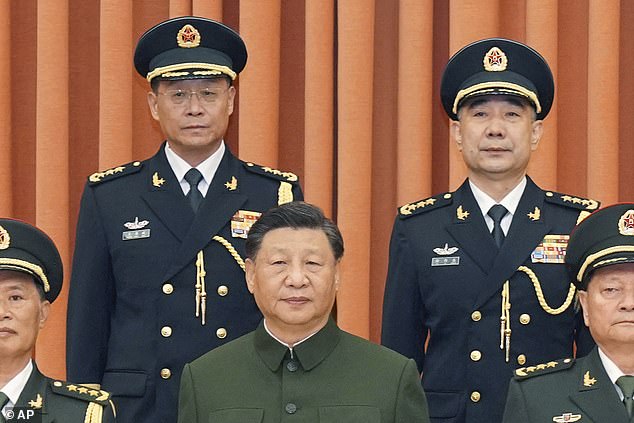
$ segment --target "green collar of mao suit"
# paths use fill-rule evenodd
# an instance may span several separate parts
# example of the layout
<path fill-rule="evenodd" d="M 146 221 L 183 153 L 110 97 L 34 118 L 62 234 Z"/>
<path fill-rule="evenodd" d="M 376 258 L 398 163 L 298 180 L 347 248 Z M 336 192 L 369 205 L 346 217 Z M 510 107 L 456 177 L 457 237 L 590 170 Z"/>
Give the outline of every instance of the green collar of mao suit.
<path fill-rule="evenodd" d="M 306 372 L 315 367 L 330 355 L 340 341 L 340 330 L 330 317 L 325 327 L 293 349 L 294 354 Z M 270 336 L 265 329 L 261 321 L 255 332 L 254 341 L 254 347 L 260 357 L 269 369 L 274 372 L 278 369 L 289 351 L 289 349 Z"/>

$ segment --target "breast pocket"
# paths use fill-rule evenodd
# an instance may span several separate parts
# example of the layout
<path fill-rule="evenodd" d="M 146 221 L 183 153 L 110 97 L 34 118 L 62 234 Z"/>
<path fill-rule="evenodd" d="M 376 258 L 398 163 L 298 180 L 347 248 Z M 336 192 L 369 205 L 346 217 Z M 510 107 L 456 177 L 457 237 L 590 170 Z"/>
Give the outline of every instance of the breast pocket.
<path fill-rule="evenodd" d="M 381 414 L 379 409 L 375 407 L 365 406 L 333 406 L 329 407 L 319 407 L 319 423 L 381 423 Z"/>
<path fill-rule="evenodd" d="M 264 410 L 260 409 L 224 409 L 222 410 L 217 410 L 210 413 L 208 421 L 210 423 L 261 423 L 263 419 Z"/>

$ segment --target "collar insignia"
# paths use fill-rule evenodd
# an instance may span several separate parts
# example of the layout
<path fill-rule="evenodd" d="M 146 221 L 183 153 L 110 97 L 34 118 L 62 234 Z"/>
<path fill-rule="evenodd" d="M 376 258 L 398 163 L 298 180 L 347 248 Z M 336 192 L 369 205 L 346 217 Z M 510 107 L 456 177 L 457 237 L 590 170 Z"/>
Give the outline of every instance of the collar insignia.
<path fill-rule="evenodd" d="M 35 400 L 32 400 L 28 402 L 28 404 L 31 408 L 36 409 L 41 409 L 43 405 L 43 400 L 40 394 L 38 393 Z"/>
<path fill-rule="evenodd" d="M 139 221 L 138 217 L 135 217 L 135 221 L 133 222 L 128 222 L 124 223 L 125 227 L 132 230 L 141 229 L 148 225 L 150 221 L 145 220 Z"/>
<path fill-rule="evenodd" d="M 4 250 L 10 247 L 10 236 L 8 232 L 1 225 L 0 228 L 0 250 Z"/>
<path fill-rule="evenodd" d="M 568 413 L 564 413 L 560 416 L 554 416 L 553 418 L 553 422 L 560 423 L 571 422 L 575 422 L 581 419 L 582 416 L 579 414 Z"/>
<path fill-rule="evenodd" d="M 470 212 L 466 211 L 463 210 L 462 205 L 460 205 L 456 211 L 457 217 L 458 220 L 464 221 L 470 214 Z"/>
<path fill-rule="evenodd" d="M 443 248 L 434 248 L 433 251 L 435 253 L 442 256 L 450 255 L 456 252 L 460 248 L 456 247 L 448 247 L 448 244 L 446 243 Z"/>
<path fill-rule="evenodd" d="M 526 215 L 533 221 L 538 221 L 540 218 L 541 210 L 537 207 L 536 206 L 533 212 L 530 212 Z"/>
<path fill-rule="evenodd" d="M 618 224 L 620 234 L 626 236 L 634 236 L 634 210 L 630 209 L 623 214 L 620 218 Z"/>
<path fill-rule="evenodd" d="M 596 382 L 596 378 L 591 377 L 588 370 L 584 373 L 583 383 L 585 387 L 589 387 L 593 386 Z"/>
<path fill-rule="evenodd" d="M 196 28 L 189 24 L 187 24 L 181 28 L 177 35 L 177 42 L 179 47 L 184 48 L 194 48 L 200 46 L 201 38 L 200 34 Z"/>
<path fill-rule="evenodd" d="M 160 187 L 165 183 L 165 179 L 160 177 L 158 174 L 158 172 L 154 172 L 153 176 L 152 177 L 152 185 L 155 187 Z"/>
<path fill-rule="evenodd" d="M 230 191 L 233 191 L 237 189 L 238 183 L 238 182 L 235 176 L 231 176 L 231 181 L 229 181 L 224 184 L 226 188 Z"/>
<path fill-rule="evenodd" d="M 484 69 L 489 72 L 495 72 L 502 71 L 506 70 L 508 62 L 507 57 L 503 51 L 497 47 L 493 47 L 484 55 L 483 61 Z"/>

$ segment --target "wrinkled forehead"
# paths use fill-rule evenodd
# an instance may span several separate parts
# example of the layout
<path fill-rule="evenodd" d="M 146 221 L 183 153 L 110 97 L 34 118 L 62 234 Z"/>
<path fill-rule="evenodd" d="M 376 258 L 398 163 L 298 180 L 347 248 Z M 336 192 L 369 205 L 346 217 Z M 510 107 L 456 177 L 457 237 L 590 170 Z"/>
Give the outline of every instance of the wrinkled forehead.
<path fill-rule="evenodd" d="M 0 290 L 14 289 L 16 288 L 25 289 L 36 288 L 34 276 L 22 271 L 18 270 L 8 270 L 2 269 L 0 272 Z"/>
<path fill-rule="evenodd" d="M 603 283 L 618 283 L 634 287 L 634 263 L 631 262 L 614 264 L 594 269 L 590 275 L 588 285 L 591 286 L 593 282 L 597 285 Z"/>

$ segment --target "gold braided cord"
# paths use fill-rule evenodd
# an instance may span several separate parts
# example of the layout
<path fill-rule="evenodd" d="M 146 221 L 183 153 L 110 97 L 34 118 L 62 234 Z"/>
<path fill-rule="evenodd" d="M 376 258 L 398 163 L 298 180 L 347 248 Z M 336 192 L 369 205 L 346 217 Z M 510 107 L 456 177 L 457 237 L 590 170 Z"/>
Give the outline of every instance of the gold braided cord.
<path fill-rule="evenodd" d="M 278 205 L 280 205 L 292 202 L 293 200 L 292 186 L 290 183 L 286 182 L 280 182 L 280 185 L 278 191 Z"/>
<path fill-rule="evenodd" d="M 599 251 L 593 254 L 588 255 L 579 270 L 577 274 L 577 279 L 580 283 L 587 267 L 597 260 L 603 257 L 613 253 L 622 252 L 634 252 L 634 246 L 628 245 L 619 245 L 611 247 Z"/>
<path fill-rule="evenodd" d="M 236 249 L 231 245 L 231 243 L 221 236 L 215 235 L 212 239 L 218 242 L 225 247 L 241 268 L 245 272 L 245 267 L 244 260 L 240 256 Z"/>
<path fill-rule="evenodd" d="M 203 69 L 217 72 L 228 75 L 234 81 L 238 75 L 230 67 L 215 64 L 194 62 L 189 62 L 187 63 L 180 63 L 156 68 L 147 74 L 146 80 L 149 82 L 154 78 L 170 72 L 182 71 L 188 69 Z"/>
<path fill-rule="evenodd" d="M 40 266 L 34 264 L 23 260 L 18 259 L 6 258 L 0 258 L 0 264 L 6 265 L 13 266 L 18 270 L 27 270 L 36 276 L 40 278 L 44 285 L 44 291 L 49 293 L 50 289 L 50 285 L 48 279 L 43 270 Z"/>
<path fill-rule="evenodd" d="M 90 402 L 87 408 L 84 423 L 101 423 L 103 419 L 103 406 L 97 403 Z"/>
<path fill-rule="evenodd" d="M 548 305 L 546 301 L 542 290 L 541 285 L 537 277 L 533 271 L 529 268 L 525 266 L 519 266 L 518 271 L 524 272 L 529 278 L 533 284 L 538 301 L 543 310 L 552 315 L 557 315 L 562 313 L 569 308 L 575 296 L 576 289 L 574 284 L 571 282 L 567 296 L 563 304 L 559 308 L 554 309 Z"/>
<path fill-rule="evenodd" d="M 490 81 L 492 82 L 487 82 L 476 84 L 459 91 L 456 96 L 453 105 L 452 110 L 454 114 L 457 114 L 458 105 L 463 98 L 467 97 L 477 91 L 489 89 L 504 89 L 513 93 L 519 93 L 531 100 L 535 106 L 537 114 L 541 112 L 541 106 L 536 93 L 520 85 L 503 81 Z"/>

